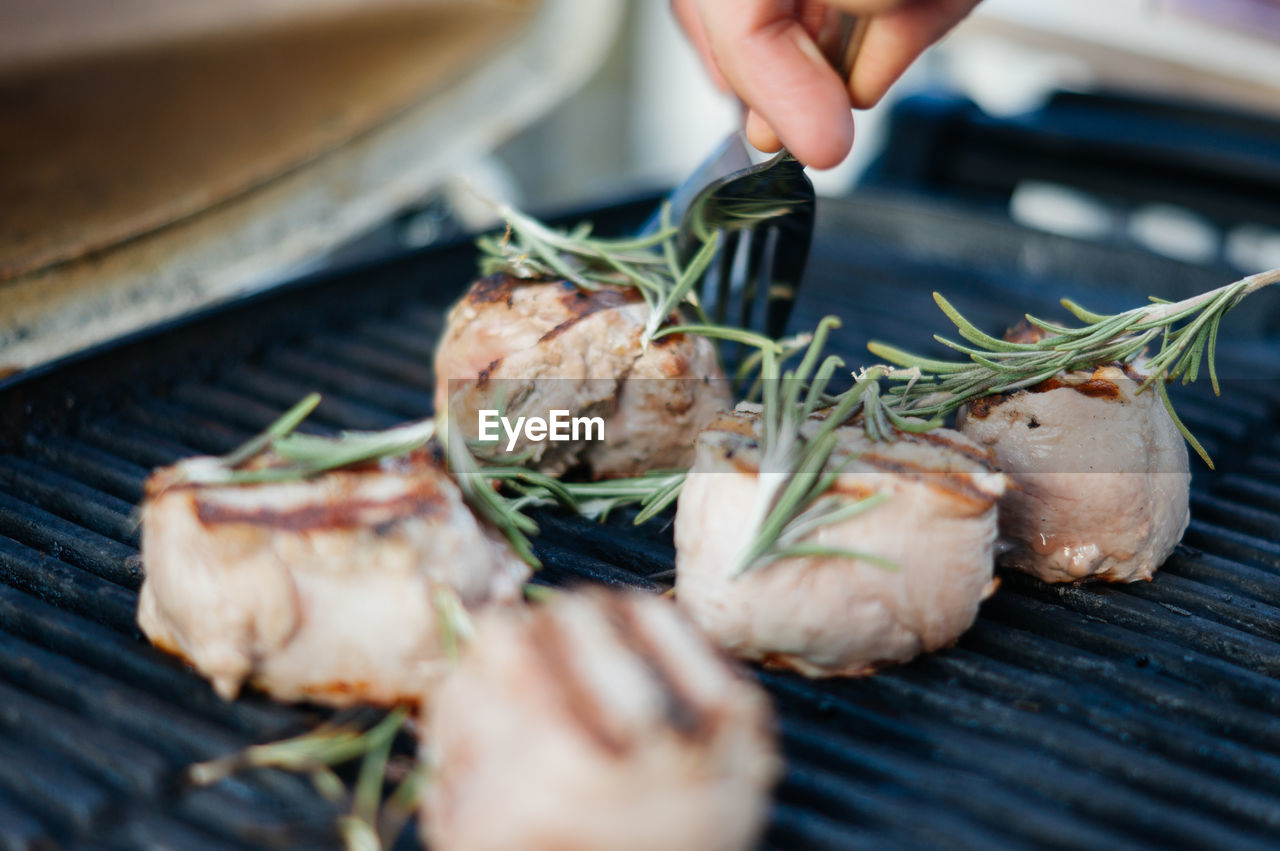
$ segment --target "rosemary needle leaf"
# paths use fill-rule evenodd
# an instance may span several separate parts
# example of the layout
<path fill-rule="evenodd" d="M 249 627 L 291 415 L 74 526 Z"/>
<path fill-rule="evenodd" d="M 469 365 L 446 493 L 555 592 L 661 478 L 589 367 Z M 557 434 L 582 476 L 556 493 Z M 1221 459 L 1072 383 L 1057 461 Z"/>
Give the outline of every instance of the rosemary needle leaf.
<path fill-rule="evenodd" d="M 801 414 L 802 419 L 806 418 L 821 406 L 824 400 L 824 392 L 834 374 L 836 369 L 844 366 L 844 361 L 837 356 L 833 355 L 827 357 L 817 371 L 809 387 Z"/>
<path fill-rule="evenodd" d="M 1014 351 L 1025 350 L 1027 344 L 1012 343 L 998 339 L 981 331 L 967 319 L 939 293 L 934 292 L 934 299 L 947 317 L 952 322 L 963 337 L 973 343 L 984 346 L 993 351 Z"/>
<path fill-rule="evenodd" d="M 672 477 L 671 481 L 664 487 L 653 495 L 644 505 L 643 509 L 638 513 L 634 521 L 635 525 L 640 525 L 658 515 L 677 499 L 686 480 L 686 475 L 682 473 Z"/>
<path fill-rule="evenodd" d="M 1075 329 L 1053 323 L 1034 316 L 1030 314 L 1024 314 L 1024 320 L 1029 324 L 1052 335 L 1066 335 L 1074 333 Z"/>
<path fill-rule="evenodd" d="M 882 504 L 889 498 L 887 494 L 878 493 L 840 505 L 838 497 L 824 497 L 809 510 L 795 518 L 785 531 L 786 538 L 801 543 L 800 539 L 821 527 L 848 520 Z"/>
<path fill-rule="evenodd" d="M 271 446 L 272 442 L 293 432 L 315 409 L 321 401 L 321 394 L 313 392 L 302 399 L 269 426 L 264 431 L 221 459 L 222 463 L 225 467 L 234 469 L 260 454 Z"/>
<path fill-rule="evenodd" d="M 370 827 L 377 822 L 377 814 L 381 800 L 385 771 L 395 733 L 404 721 L 403 709 L 397 709 L 369 735 L 376 737 L 362 761 L 353 798 L 353 816 Z M 372 836 L 376 844 L 377 838 L 375 830 Z M 391 721 L 394 726 L 386 726 Z"/>
<path fill-rule="evenodd" d="M 1108 318 L 1106 314 L 1099 314 L 1088 310 L 1071 299 L 1064 298 L 1060 300 L 1060 304 L 1074 316 L 1084 322 L 1093 323 L 1099 322 Z M 1034 322 L 1031 316 L 1027 316 L 1028 320 Z"/>
<path fill-rule="evenodd" d="M 806 352 L 795 372 L 796 377 L 802 381 L 807 380 L 818 362 L 831 330 L 840 328 L 842 324 L 838 316 L 826 315 L 820 321 L 812 336 Z"/>
<path fill-rule="evenodd" d="M 1215 363 L 1218 334 L 1220 323 L 1216 322 L 1212 326 L 1209 337 L 1207 357 L 1209 374 L 1212 388 L 1215 396 L 1220 395 L 1220 388 Z"/>
<path fill-rule="evenodd" d="M 342 781 L 334 771 L 327 766 L 318 766 L 309 772 L 309 777 L 314 788 L 327 800 L 336 804 L 342 801 L 346 794 L 346 789 Z"/>
<path fill-rule="evenodd" d="M 1210 469 L 1214 469 L 1213 461 L 1202 445 L 1179 418 L 1168 395 L 1167 388 L 1163 380 L 1156 380 L 1155 385 L 1166 410 L 1181 434 L 1188 443 Z"/>
<path fill-rule="evenodd" d="M 968 364 L 927 358 L 915 355 L 893 346 L 877 341 L 868 342 L 867 348 L 877 357 L 899 366 L 906 367 L 918 367 L 923 373 L 940 375 L 957 373 L 966 369 Z"/>
<path fill-rule="evenodd" d="M 338 828 L 343 840 L 343 844 L 346 851 L 382 851 L 382 845 L 374 827 L 364 820 L 354 816 L 344 816 L 338 820 Z"/>
<path fill-rule="evenodd" d="M 893 407 L 885 405 L 884 413 L 892 424 L 898 429 L 905 432 L 915 434 L 922 434 L 940 427 L 944 424 L 944 419 L 940 417 L 935 417 L 927 420 L 916 417 L 905 416 L 898 413 Z"/>
<path fill-rule="evenodd" d="M 563 592 L 558 589 L 526 582 L 523 589 L 524 596 L 527 601 L 534 603 L 543 603 L 550 602 L 561 596 Z"/>
<path fill-rule="evenodd" d="M 690 334 L 736 342 L 758 347 L 763 350 L 781 354 L 782 348 L 777 342 L 761 334 L 744 329 L 728 326 L 701 324 L 683 324 L 662 328 L 652 335 L 652 339 L 657 339 L 674 334 Z"/>

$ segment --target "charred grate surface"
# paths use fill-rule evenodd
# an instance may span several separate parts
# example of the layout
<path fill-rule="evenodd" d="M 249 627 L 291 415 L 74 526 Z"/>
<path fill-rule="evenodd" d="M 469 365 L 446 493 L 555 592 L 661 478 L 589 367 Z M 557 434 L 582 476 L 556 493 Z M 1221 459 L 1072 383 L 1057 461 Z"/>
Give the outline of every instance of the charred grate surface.
<path fill-rule="evenodd" d="M 448 300 L 468 281 L 472 254 L 460 247 L 412 255 L 345 275 L 306 283 L 75 363 L 0 391 L 0 584 L 0 850 L 57 847 L 214 849 L 333 846 L 332 808 L 297 777 L 264 771 L 198 791 L 182 788 L 181 769 L 190 762 L 299 731 L 322 717 L 320 710 L 280 706 L 254 695 L 225 704 L 193 672 L 143 642 L 132 620 L 140 574 L 132 512 L 149 468 L 192 453 L 224 452 L 253 433 L 308 390 L 327 392 L 314 424 L 319 429 L 382 427 L 429 412 L 432 379 L 428 357 Z M 1237 383 L 1216 403 L 1200 387 L 1185 395 L 1185 418 L 1219 460 L 1219 474 L 1196 470 L 1192 529 L 1153 583 L 1121 587 L 1051 587 L 1011 575 L 958 646 L 867 680 L 812 682 L 788 674 L 759 673 L 779 705 L 788 769 L 777 795 L 767 848 L 1275 847 L 1280 835 L 1280 447 L 1274 430 L 1280 384 L 1259 380 L 1246 395 Z M 1023 308 L 1053 314 L 1048 296 L 1066 293 L 1108 309 L 1132 304 L 1145 291 L 1179 294 L 1224 283 L 1224 276 L 1131 255 L 1099 256 L 1094 248 L 906 206 L 866 203 L 828 205 L 798 323 L 835 311 L 847 319 L 841 343 L 854 363 L 869 334 L 909 344 L 941 328 L 928 292 L 943 287 L 976 321 L 998 328 Z M 537 546 L 548 583 L 588 580 L 660 590 L 670 584 L 673 554 L 668 519 L 637 530 L 619 517 L 603 528 L 548 513 Z M 1221 352 L 1225 373 L 1246 367 L 1280 373 L 1280 346 L 1257 343 Z M 646 207 L 593 212 L 602 223 L 620 229 Z"/>

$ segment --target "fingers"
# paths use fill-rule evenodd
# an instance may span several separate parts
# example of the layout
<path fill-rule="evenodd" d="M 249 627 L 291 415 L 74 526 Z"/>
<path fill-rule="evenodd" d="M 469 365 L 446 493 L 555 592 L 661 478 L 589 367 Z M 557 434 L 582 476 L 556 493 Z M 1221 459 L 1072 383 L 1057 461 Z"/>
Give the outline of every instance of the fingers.
<path fill-rule="evenodd" d="M 700 0 L 699 7 L 710 51 L 731 87 L 747 104 L 759 120 L 750 122 L 749 139 L 767 141 L 759 124 L 761 119 L 800 161 L 822 168 L 838 165 L 852 146 L 853 126 L 848 88 L 824 59 L 801 22 L 794 17 L 794 3 L 771 0 Z"/>
<path fill-rule="evenodd" d="M 849 91 L 854 108 L 866 109 L 875 105 L 923 51 L 940 39 L 976 6 L 980 0 L 915 0 L 878 16 L 871 21 L 849 83 Z"/>
<path fill-rule="evenodd" d="M 801 162 L 822 168 L 835 166 L 848 154 L 854 137 L 851 109 L 873 107 L 919 55 L 944 35 L 977 5 L 976 0 L 771 0 L 672 0 L 672 9 L 706 63 L 716 84 L 734 90 L 750 109 L 745 127 L 750 142 L 763 150 L 776 150 L 784 144 Z M 812 36 L 827 6 L 864 16 L 873 16 L 850 80 L 842 81 L 819 53 Z"/>
<path fill-rule="evenodd" d="M 748 141 L 756 148 L 762 151 L 772 153 L 781 149 L 783 144 L 767 121 L 758 113 L 753 110 L 747 113 L 744 129 Z"/>

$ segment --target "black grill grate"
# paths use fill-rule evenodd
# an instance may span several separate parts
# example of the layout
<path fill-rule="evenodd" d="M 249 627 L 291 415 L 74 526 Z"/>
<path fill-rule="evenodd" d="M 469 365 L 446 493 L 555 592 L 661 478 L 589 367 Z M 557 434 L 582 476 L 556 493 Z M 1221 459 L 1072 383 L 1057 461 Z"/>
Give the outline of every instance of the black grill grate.
<path fill-rule="evenodd" d="M 349 274 L 308 282 L 93 355 L 0 390 L 0 598 L 0 848 L 214 848 L 332 846 L 332 808 L 297 777 L 262 771 L 205 790 L 182 789 L 179 772 L 188 763 L 303 729 L 324 713 L 248 697 L 231 705 L 218 700 L 198 677 L 142 641 L 132 620 L 139 575 L 132 511 L 149 468 L 191 453 L 223 452 L 243 440 L 310 389 L 326 391 L 314 428 L 378 428 L 428 413 L 432 378 L 428 359 L 444 306 L 468 280 L 472 254 L 462 246 L 403 257 Z M 1186 418 L 1221 462 L 1219 475 L 1197 470 L 1192 529 L 1155 583 L 1121 587 L 1054 588 L 1011 575 L 958 646 L 867 680 L 811 682 L 790 675 L 760 674 L 777 701 L 789 764 L 766 843 L 772 848 L 929 847 L 1276 847 L 1280 831 L 1280 448 L 1273 426 L 1280 397 L 1272 381 L 1211 404 L 1199 390 L 1185 398 Z M 928 291 L 939 286 L 982 323 L 998 328 L 1024 307 L 1052 314 L 1047 296 L 1068 293 L 1107 308 L 1125 306 L 1146 290 L 1175 295 L 1225 282 L 1221 276 L 1127 253 L 1100 254 L 1093 248 L 898 203 L 828 205 L 798 323 L 832 310 L 846 317 L 843 343 L 852 363 L 869 333 L 898 341 L 922 340 L 939 325 Z M 671 581 L 673 547 L 663 521 L 638 530 L 619 518 L 604 529 L 548 513 L 537 546 L 550 583 L 582 578 L 659 590 Z M 1247 351 L 1253 367 L 1280 364 L 1280 346 L 1255 343 L 1222 353 L 1226 370 Z M 647 207 L 641 204 L 594 213 L 610 227 L 623 228 Z"/>

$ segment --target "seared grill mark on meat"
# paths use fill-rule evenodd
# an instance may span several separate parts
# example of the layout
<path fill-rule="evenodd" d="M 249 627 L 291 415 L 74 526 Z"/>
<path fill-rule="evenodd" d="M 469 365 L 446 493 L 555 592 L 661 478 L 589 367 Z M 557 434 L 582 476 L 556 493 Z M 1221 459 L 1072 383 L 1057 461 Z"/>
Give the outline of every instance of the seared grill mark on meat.
<path fill-rule="evenodd" d="M 908 462 L 893 460 L 868 452 L 859 455 L 858 460 L 875 468 L 879 471 L 895 473 L 913 481 L 918 481 L 935 488 L 969 500 L 982 508 L 988 507 L 996 502 L 996 497 L 984 491 L 974 483 L 970 473 L 944 472 Z"/>
<path fill-rule="evenodd" d="M 370 693 L 373 689 L 369 682 L 362 680 L 348 682 L 338 681 L 320 684 L 312 683 L 303 685 L 300 690 L 307 695 L 318 697 L 350 697 L 359 698 Z"/>
<path fill-rule="evenodd" d="M 385 533 L 388 526 L 409 518 L 425 518 L 443 512 L 446 506 L 443 496 L 434 488 L 426 484 L 389 500 L 337 500 L 282 510 L 234 505 L 197 496 L 193 501 L 197 520 L 206 527 L 221 524 L 243 524 L 266 527 L 273 530 L 301 532 L 328 529 L 346 529 L 367 526 L 371 514 L 378 514 L 377 526 Z"/>
<path fill-rule="evenodd" d="M 669 334 L 651 341 L 650 345 L 660 348 L 671 346 L 678 344 L 683 344 L 687 338 L 686 334 L 682 332 L 681 333 Z M 678 324 L 678 317 L 673 317 L 665 321 L 659 330 Z"/>
<path fill-rule="evenodd" d="M 979 464 L 989 472 L 997 471 L 998 467 L 992 454 L 988 451 L 971 445 L 966 442 L 956 441 L 943 434 L 935 432 L 926 432 L 917 434 L 909 432 L 897 431 L 898 439 L 914 444 L 927 443 L 944 447 L 962 455 Z"/>
<path fill-rule="evenodd" d="M 682 738 L 693 740 L 709 737 L 712 729 L 711 719 L 682 687 L 680 679 L 667 666 L 660 647 L 654 644 L 634 607 L 618 595 L 610 595 L 603 598 L 606 616 L 621 642 L 641 661 L 662 694 L 665 718 L 670 725 Z"/>
<path fill-rule="evenodd" d="M 1140 384 L 1145 381 L 1148 377 L 1135 368 L 1132 363 L 1114 363 L 1110 365 L 1122 371 L 1128 378 L 1137 382 Z"/>
<path fill-rule="evenodd" d="M 616 756 L 622 756 L 629 750 L 632 743 L 619 736 L 608 724 L 604 709 L 596 699 L 591 687 L 582 681 L 575 670 L 573 662 L 574 654 L 581 651 L 571 647 L 553 615 L 538 610 L 531 618 L 529 629 L 532 644 L 544 664 L 548 681 L 558 685 L 564 706 L 579 725 L 604 751 Z"/>
<path fill-rule="evenodd" d="M 621 307 L 639 300 L 641 296 L 637 290 L 631 289 L 622 290 L 608 289 L 593 291 L 584 290 L 569 282 L 561 284 L 569 289 L 560 296 L 560 301 L 569 313 L 569 317 L 558 324 L 540 338 L 539 342 L 545 342 L 558 336 L 588 316 L 601 311 Z"/>
<path fill-rule="evenodd" d="M 1121 389 L 1114 381 L 1104 378 L 1092 378 L 1079 382 L 1066 381 L 1058 377 L 1052 377 L 1022 390 L 1017 390 L 1010 393 L 979 397 L 967 403 L 967 416 L 981 420 L 987 418 L 993 409 L 1009 400 L 1026 393 L 1043 393 L 1062 388 L 1069 388 L 1087 397 L 1113 401 L 1122 399 Z M 1138 382 L 1145 379 L 1125 363 L 1116 367 L 1124 370 L 1126 376 Z"/>
<path fill-rule="evenodd" d="M 499 272 L 481 279 L 475 282 L 469 290 L 466 296 L 467 301 L 474 304 L 494 303 L 510 299 L 512 291 L 518 286 L 530 283 L 539 283 L 535 281 L 521 281 L 507 273 Z"/>
<path fill-rule="evenodd" d="M 481 388 L 487 385 L 493 371 L 501 366 L 503 359 L 499 358 L 492 361 L 478 373 L 476 380 L 476 386 Z"/>
<path fill-rule="evenodd" d="M 879 491 L 871 486 L 863 484 L 850 482 L 839 477 L 830 485 L 830 492 L 850 497 L 855 500 L 859 500 L 876 495 Z"/>
<path fill-rule="evenodd" d="M 737 451 L 738 447 L 730 447 L 724 451 L 724 459 L 732 463 L 736 471 L 740 473 L 753 476 L 758 475 L 759 471 L 758 463 L 756 459 L 748 458 L 744 457 Z"/>
<path fill-rule="evenodd" d="M 906 461 L 894 460 L 869 451 L 854 453 L 855 459 L 882 472 L 893 472 L 975 502 L 980 506 L 989 506 L 996 500 L 974 482 L 973 476 L 982 474 L 977 471 L 948 471 Z M 709 428 L 725 434 L 747 436 L 752 439 L 741 445 L 721 445 L 721 456 L 740 473 L 753 476 L 759 475 L 759 459 L 751 454 L 744 455 L 739 450 L 755 450 L 759 448 L 751 422 L 744 417 L 724 415 Z M 952 451 L 979 465 L 986 474 L 1000 471 L 993 456 L 987 451 L 950 438 L 946 435 L 932 432 L 920 434 L 898 432 L 899 440 L 916 445 L 929 444 Z M 833 491 L 856 498 L 864 498 L 877 492 L 874 488 L 849 482 L 846 476 L 840 476 L 832 485 Z M 847 471 L 851 476 L 860 472 L 854 469 Z"/>
<path fill-rule="evenodd" d="M 1026 392 L 1039 393 L 1046 392 L 1065 387 L 1072 389 L 1090 398 L 1113 400 L 1119 399 L 1121 395 L 1120 388 L 1115 382 L 1100 378 L 1093 378 L 1077 383 L 1065 381 L 1057 377 L 1052 377 L 1028 388 Z"/>
<path fill-rule="evenodd" d="M 751 417 L 730 412 L 718 415 L 705 429 L 709 432 L 717 431 L 745 436 L 751 438 L 755 437 L 754 421 Z"/>
<path fill-rule="evenodd" d="M 425 465 L 442 472 L 446 471 L 443 455 L 443 451 L 439 444 L 433 443 L 414 450 L 407 454 L 384 459 L 371 466 L 377 466 L 389 472 L 405 474 L 412 473 Z M 359 469 L 359 467 L 348 467 L 344 470 Z"/>
<path fill-rule="evenodd" d="M 994 408 L 1011 398 L 1010 394 L 1000 394 L 996 395 L 979 397 L 968 403 L 966 416 L 978 419 L 986 419 Z"/>

